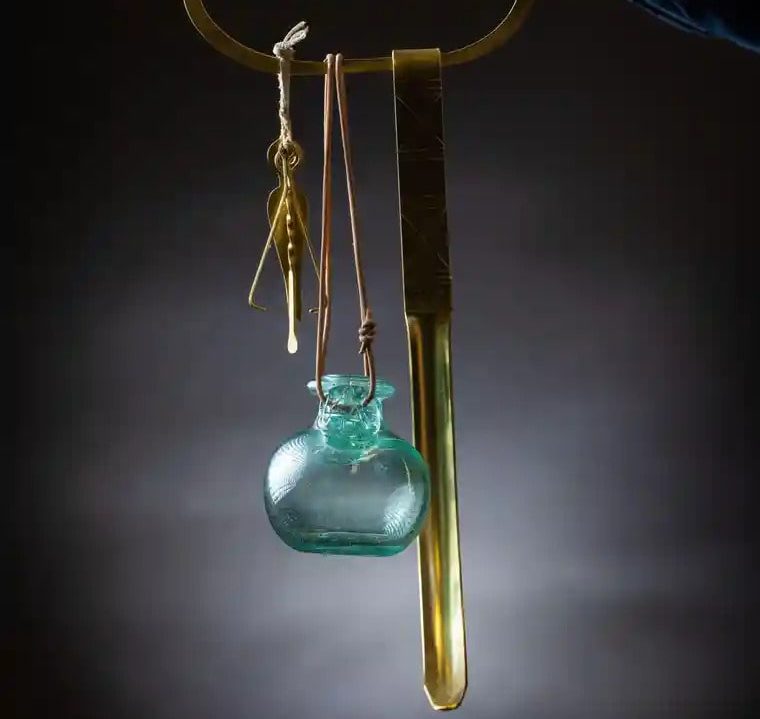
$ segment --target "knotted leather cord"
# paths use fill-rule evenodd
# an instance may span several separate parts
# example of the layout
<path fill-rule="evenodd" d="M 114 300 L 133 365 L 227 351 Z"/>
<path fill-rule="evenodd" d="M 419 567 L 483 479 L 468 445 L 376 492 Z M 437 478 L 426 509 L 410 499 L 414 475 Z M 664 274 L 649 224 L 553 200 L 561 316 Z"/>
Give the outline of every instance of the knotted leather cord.
<path fill-rule="evenodd" d="M 324 140 L 322 228 L 319 281 L 319 296 L 316 353 L 316 390 L 320 401 L 327 402 L 321 382 L 325 365 L 331 318 L 331 265 L 330 261 L 331 247 L 332 192 L 331 173 L 333 117 L 333 88 L 337 85 L 338 106 L 349 207 L 354 263 L 356 275 L 361 323 L 359 331 L 359 353 L 363 356 L 364 373 L 369 377 L 369 386 L 367 394 L 362 402 L 363 407 L 373 400 L 376 389 L 375 365 L 372 344 L 375 337 L 376 327 L 368 302 L 360 248 L 355 191 L 355 182 L 349 136 L 347 99 L 342 53 L 335 56 L 328 54 L 326 60 L 324 103 Z"/>

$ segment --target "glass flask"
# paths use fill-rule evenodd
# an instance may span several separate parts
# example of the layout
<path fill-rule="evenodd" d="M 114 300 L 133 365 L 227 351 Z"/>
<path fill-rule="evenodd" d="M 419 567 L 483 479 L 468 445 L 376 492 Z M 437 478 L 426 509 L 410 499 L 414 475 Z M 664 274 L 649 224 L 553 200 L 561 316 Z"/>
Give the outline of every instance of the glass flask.
<path fill-rule="evenodd" d="M 273 454 L 268 467 L 264 489 L 266 512 L 276 533 L 287 545 L 299 551 L 343 555 L 389 556 L 400 552 L 412 542 L 422 527 L 429 503 L 430 491 L 429 471 L 423 458 L 413 446 L 387 429 L 383 417 L 383 402 L 396 391 L 389 382 L 377 379 L 374 399 L 363 407 L 362 403 L 368 391 L 368 379 L 363 375 L 336 375 L 323 376 L 322 385 L 327 402 L 321 402 L 314 425 L 282 443 Z M 316 382 L 308 383 L 309 390 L 316 395 Z"/>

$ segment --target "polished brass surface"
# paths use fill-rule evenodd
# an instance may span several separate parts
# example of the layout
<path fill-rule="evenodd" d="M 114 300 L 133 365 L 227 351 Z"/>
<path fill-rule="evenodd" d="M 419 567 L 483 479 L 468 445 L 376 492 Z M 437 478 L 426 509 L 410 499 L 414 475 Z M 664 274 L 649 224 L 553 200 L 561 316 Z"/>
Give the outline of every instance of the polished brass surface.
<path fill-rule="evenodd" d="M 432 488 L 430 514 L 418 541 L 425 690 L 434 709 L 453 709 L 460 705 L 467 687 L 466 651 L 459 542 L 450 347 L 451 283 L 446 205 L 440 50 L 408 50 L 393 52 L 393 62 L 404 295 L 409 347 L 414 443 L 430 465 Z"/>
<path fill-rule="evenodd" d="M 203 0 L 183 0 L 187 12 L 193 24 L 202 37 L 208 41 L 216 50 L 236 61 L 254 70 L 276 74 L 279 70 L 279 60 L 272 55 L 260 52 L 244 45 L 233 38 L 214 22 L 204 5 Z M 508 9 L 506 15 L 489 33 L 472 43 L 460 48 L 442 53 L 442 65 L 448 66 L 466 63 L 488 54 L 506 42 L 520 29 L 532 6 L 534 0 L 508 0 Z M 345 72 L 354 73 L 388 71 L 393 69 L 392 56 L 384 57 L 345 59 Z M 325 71 L 324 61 L 294 60 L 290 63 L 290 71 L 292 75 L 323 75 Z"/>
<path fill-rule="evenodd" d="M 249 306 L 262 310 L 267 309 L 255 302 L 255 293 L 269 249 L 274 244 L 284 282 L 286 294 L 288 322 L 287 348 L 290 353 L 296 352 L 298 347 L 296 324 L 301 318 L 301 263 L 304 247 L 308 248 L 313 267 L 317 273 L 316 258 L 308 236 L 308 206 L 306 196 L 296 186 L 294 176 L 303 154 L 299 145 L 294 141 L 288 151 L 283 151 L 281 143 L 277 140 L 269 146 L 268 159 L 278 174 L 278 186 L 269 194 L 267 206 L 270 230 L 249 294 Z"/>

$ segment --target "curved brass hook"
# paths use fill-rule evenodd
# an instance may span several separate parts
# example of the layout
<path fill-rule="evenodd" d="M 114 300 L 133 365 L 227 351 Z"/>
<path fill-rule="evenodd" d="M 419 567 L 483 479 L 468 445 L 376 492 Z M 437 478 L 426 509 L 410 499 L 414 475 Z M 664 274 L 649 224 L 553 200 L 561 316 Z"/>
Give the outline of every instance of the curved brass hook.
<path fill-rule="evenodd" d="M 197 31 L 218 51 L 243 65 L 255 70 L 276 74 L 279 70 L 279 61 L 274 56 L 254 50 L 240 43 L 218 26 L 206 10 L 203 0 L 183 0 L 187 12 Z M 530 10 L 534 0 L 512 0 L 506 15 L 497 26 L 479 40 L 458 49 L 442 52 L 442 65 L 448 66 L 466 63 L 479 58 L 491 52 L 506 42 L 520 29 Z M 343 71 L 353 73 L 392 71 L 392 57 L 385 57 L 345 59 Z M 325 71 L 325 61 L 294 60 L 291 64 L 291 75 L 323 75 Z"/>

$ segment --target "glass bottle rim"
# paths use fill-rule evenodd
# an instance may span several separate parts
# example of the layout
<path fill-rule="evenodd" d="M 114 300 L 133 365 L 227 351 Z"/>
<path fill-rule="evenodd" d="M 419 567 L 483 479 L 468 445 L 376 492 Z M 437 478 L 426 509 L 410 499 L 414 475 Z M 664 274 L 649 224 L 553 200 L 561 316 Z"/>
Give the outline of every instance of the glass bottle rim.
<path fill-rule="evenodd" d="M 336 387 L 345 386 L 359 387 L 365 390 L 369 389 L 369 379 L 366 375 L 352 374 L 327 374 L 322 376 L 322 386 L 325 393 L 329 392 Z M 395 393 L 395 387 L 388 381 L 378 377 L 376 380 L 375 399 L 382 400 L 389 398 Z M 307 383 L 307 388 L 316 396 L 316 381 L 312 380 Z"/>

